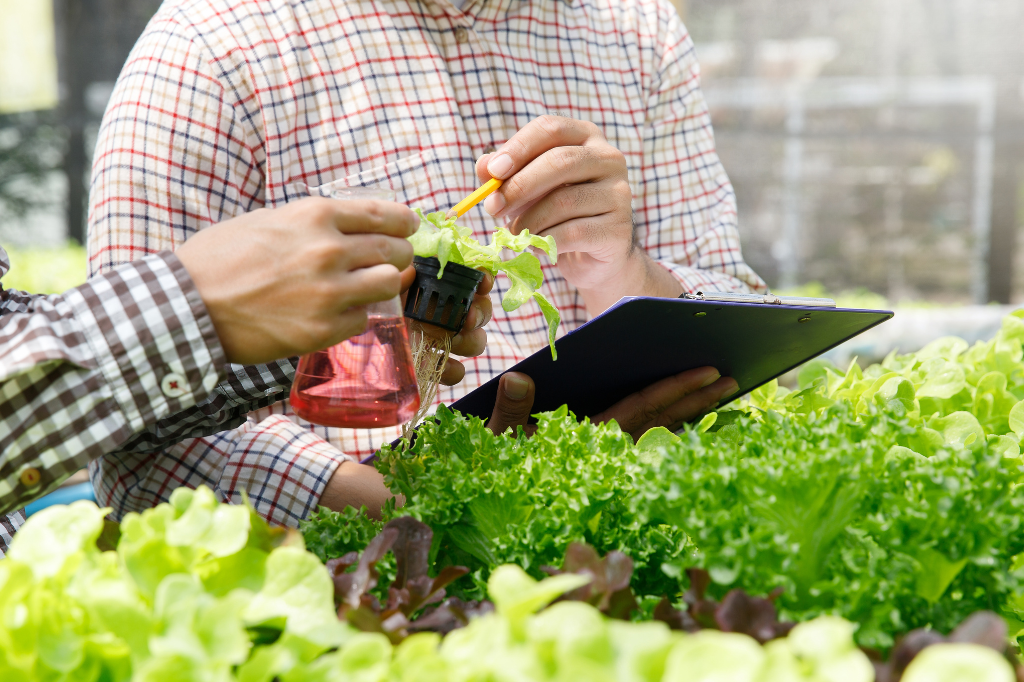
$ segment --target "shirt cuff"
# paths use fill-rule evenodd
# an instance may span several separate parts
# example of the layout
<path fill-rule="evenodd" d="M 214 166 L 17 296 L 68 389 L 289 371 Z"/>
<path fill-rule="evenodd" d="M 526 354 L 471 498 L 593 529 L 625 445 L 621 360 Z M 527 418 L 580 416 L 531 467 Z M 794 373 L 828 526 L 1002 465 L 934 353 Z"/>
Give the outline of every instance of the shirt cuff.
<path fill-rule="evenodd" d="M 680 265 L 670 261 L 656 260 L 659 265 L 663 267 L 679 281 L 683 287 L 685 293 L 695 293 L 699 291 L 722 291 L 734 293 L 766 293 L 766 287 L 755 288 L 737 277 L 717 271 L 703 269 Z"/>
<path fill-rule="evenodd" d="M 124 265 L 68 292 L 65 298 L 72 307 L 102 373 L 126 419 L 132 432 L 140 431 L 162 417 L 188 408 L 205 399 L 218 383 L 220 370 L 226 365 L 226 357 L 206 308 L 194 284 L 180 260 L 170 252 L 161 253 Z"/>
<path fill-rule="evenodd" d="M 255 424 L 251 419 L 248 426 L 206 440 L 210 447 L 224 456 L 226 464 L 218 486 L 229 502 L 240 503 L 246 498 L 260 515 L 274 525 L 294 527 L 316 509 L 323 492 L 338 466 L 345 461 L 358 462 L 318 436 L 282 415 L 272 415 Z"/>

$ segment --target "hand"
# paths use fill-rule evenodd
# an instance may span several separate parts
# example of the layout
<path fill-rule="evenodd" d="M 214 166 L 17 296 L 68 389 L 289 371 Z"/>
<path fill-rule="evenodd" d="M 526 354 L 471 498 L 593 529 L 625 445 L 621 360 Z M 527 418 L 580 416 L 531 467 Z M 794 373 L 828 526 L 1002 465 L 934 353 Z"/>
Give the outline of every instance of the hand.
<path fill-rule="evenodd" d="M 621 400 L 592 419 L 596 423 L 603 423 L 614 419 L 622 430 L 637 440 L 649 429 L 662 426 L 674 431 L 712 409 L 722 400 L 738 391 L 738 385 L 733 378 L 722 378 L 714 368 L 705 367 L 684 372 L 656 383 Z M 502 433 L 508 428 L 523 425 L 528 434 L 533 432 L 527 425 L 533 403 L 535 387 L 532 380 L 524 374 L 510 372 L 501 377 L 494 410 L 487 426 L 496 434 Z M 528 384 L 524 389 L 520 382 Z"/>
<path fill-rule="evenodd" d="M 530 122 L 503 145 L 497 153 L 483 156 L 477 163 L 477 172 L 481 182 L 493 177 L 505 180 L 500 189 L 485 200 L 484 208 L 494 217 L 512 219 L 508 227 L 515 235 L 528 228 L 531 234 L 553 235 L 558 248 L 557 267 L 568 282 L 578 289 L 591 315 L 599 314 L 624 295 L 677 296 L 682 293 L 682 286 L 668 271 L 653 261 L 637 241 L 632 218 L 632 197 L 624 154 L 608 143 L 594 123 L 555 116 L 543 116 Z"/>
<path fill-rule="evenodd" d="M 359 510 L 364 505 L 367 509 L 367 516 L 380 521 L 383 506 L 392 496 L 396 498 L 396 507 L 404 506 L 404 497 L 400 495 L 396 497 L 385 485 L 383 476 L 373 466 L 360 464 L 346 459 L 338 466 L 321 495 L 319 504 L 335 511 L 342 511 L 347 505 Z"/>
<path fill-rule="evenodd" d="M 453 337 L 451 343 L 451 352 L 462 357 L 475 357 L 482 353 L 486 345 L 486 332 L 482 327 L 491 319 L 492 306 L 489 294 L 494 282 L 494 277 L 486 272 L 475 293 L 461 331 L 457 334 L 436 326 L 409 319 L 405 320 L 411 329 L 416 329 L 433 338 L 442 339 L 446 336 Z M 440 379 L 442 384 L 450 386 L 458 384 L 465 376 L 464 364 L 450 357 Z M 404 295 L 415 279 L 415 269 L 411 267 L 402 272 L 402 288 L 404 305 Z"/>
<path fill-rule="evenodd" d="M 419 226 L 419 218 L 409 209 L 396 203 L 363 200 L 347 201 L 311 197 L 276 209 L 259 209 L 200 231 L 189 239 L 175 252 L 196 284 L 230 363 L 253 364 L 298 355 L 330 346 L 366 330 L 365 305 L 395 297 L 400 292 L 400 271 L 410 265 L 414 251 L 407 239 Z"/>

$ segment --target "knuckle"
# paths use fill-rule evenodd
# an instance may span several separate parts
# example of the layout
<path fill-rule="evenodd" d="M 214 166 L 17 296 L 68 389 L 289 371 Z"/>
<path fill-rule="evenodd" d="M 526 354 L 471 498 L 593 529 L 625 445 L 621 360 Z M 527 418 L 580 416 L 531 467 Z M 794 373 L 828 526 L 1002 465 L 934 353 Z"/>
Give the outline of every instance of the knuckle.
<path fill-rule="evenodd" d="M 563 147 L 551 152 L 548 156 L 548 160 L 551 168 L 556 174 L 563 175 L 569 173 L 578 162 L 578 156 L 573 148 Z"/>
<path fill-rule="evenodd" d="M 330 200 L 320 197 L 309 197 L 300 202 L 298 211 L 305 219 L 314 224 L 321 224 L 329 222 L 333 219 L 335 208 Z"/>
<path fill-rule="evenodd" d="M 384 208 L 381 203 L 374 201 L 368 201 L 364 203 L 363 211 L 363 215 L 366 227 L 375 232 L 381 231 L 385 224 L 386 218 Z"/>
<path fill-rule="evenodd" d="M 561 126 L 564 119 L 561 117 L 551 114 L 544 114 L 534 120 L 537 126 L 546 132 L 553 133 L 557 131 Z"/>
<path fill-rule="evenodd" d="M 383 263 L 389 261 L 394 251 L 392 244 L 393 240 L 384 236 L 375 236 L 373 239 L 373 247 L 379 257 L 379 262 Z"/>
<path fill-rule="evenodd" d="M 614 184 L 613 191 L 616 197 L 622 202 L 632 202 L 632 190 L 627 181 L 623 180 Z"/>
<path fill-rule="evenodd" d="M 630 424 L 635 428 L 639 428 L 655 419 L 659 416 L 659 412 L 646 402 L 641 402 L 635 406 L 630 419 Z"/>
<path fill-rule="evenodd" d="M 626 158 L 624 153 L 617 148 L 609 144 L 602 145 L 602 152 L 606 159 L 612 162 L 616 165 L 621 165 L 624 169 L 626 166 Z"/>

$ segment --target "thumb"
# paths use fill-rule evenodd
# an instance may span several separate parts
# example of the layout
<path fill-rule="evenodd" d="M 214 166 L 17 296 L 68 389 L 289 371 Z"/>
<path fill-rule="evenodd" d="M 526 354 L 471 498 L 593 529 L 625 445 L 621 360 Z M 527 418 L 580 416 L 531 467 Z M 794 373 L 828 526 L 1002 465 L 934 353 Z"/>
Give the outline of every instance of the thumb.
<path fill-rule="evenodd" d="M 488 428 L 497 435 L 504 433 L 509 427 L 526 426 L 528 422 L 533 405 L 535 390 L 535 385 L 531 378 L 524 374 L 514 372 L 510 372 L 503 375 L 500 379 L 494 407 L 491 418 L 488 422 Z"/>

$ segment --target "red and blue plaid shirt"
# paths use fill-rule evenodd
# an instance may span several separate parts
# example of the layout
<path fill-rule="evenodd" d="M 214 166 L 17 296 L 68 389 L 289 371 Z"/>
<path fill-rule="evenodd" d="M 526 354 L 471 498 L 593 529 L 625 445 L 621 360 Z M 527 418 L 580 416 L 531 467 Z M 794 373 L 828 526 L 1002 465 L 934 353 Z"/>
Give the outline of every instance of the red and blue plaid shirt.
<path fill-rule="evenodd" d="M 167 0 L 144 32 L 122 71 L 100 130 L 93 169 L 89 237 L 90 269 L 95 273 L 181 243 L 198 230 L 244 212 L 297 199 L 296 184 L 315 186 L 338 180 L 353 186 L 382 185 L 395 189 L 400 202 L 430 211 L 449 208 L 478 186 L 474 163 L 539 115 L 553 113 L 594 122 L 626 157 L 640 244 L 688 289 L 763 290 L 763 283 L 741 258 L 734 193 L 717 154 L 692 42 L 668 0 L 468 0 L 460 10 L 448 0 L 281 0 Z M 93 470 L 100 501 L 122 512 L 163 500 L 176 485 L 206 483 L 233 499 L 248 480 L 250 496 L 272 520 L 293 524 L 321 494 L 319 483 L 298 503 L 294 490 L 307 464 L 304 447 L 366 457 L 398 430 L 345 430 L 310 425 L 297 419 L 284 401 L 254 413 L 243 430 L 185 442 L 155 457 L 109 457 Z M 500 276 L 492 294 L 496 304 L 484 355 L 467 360 L 466 380 L 438 397 L 448 404 L 546 345 L 546 324 L 533 304 L 507 314 L 496 303 L 509 284 Z M 551 264 L 545 264 L 543 293 L 561 310 L 563 334 L 588 319 L 581 298 Z M 262 436 L 280 426 L 281 415 L 308 427 L 312 441 L 299 443 Z M 478 206 L 463 219 L 485 241 L 495 222 Z"/>

